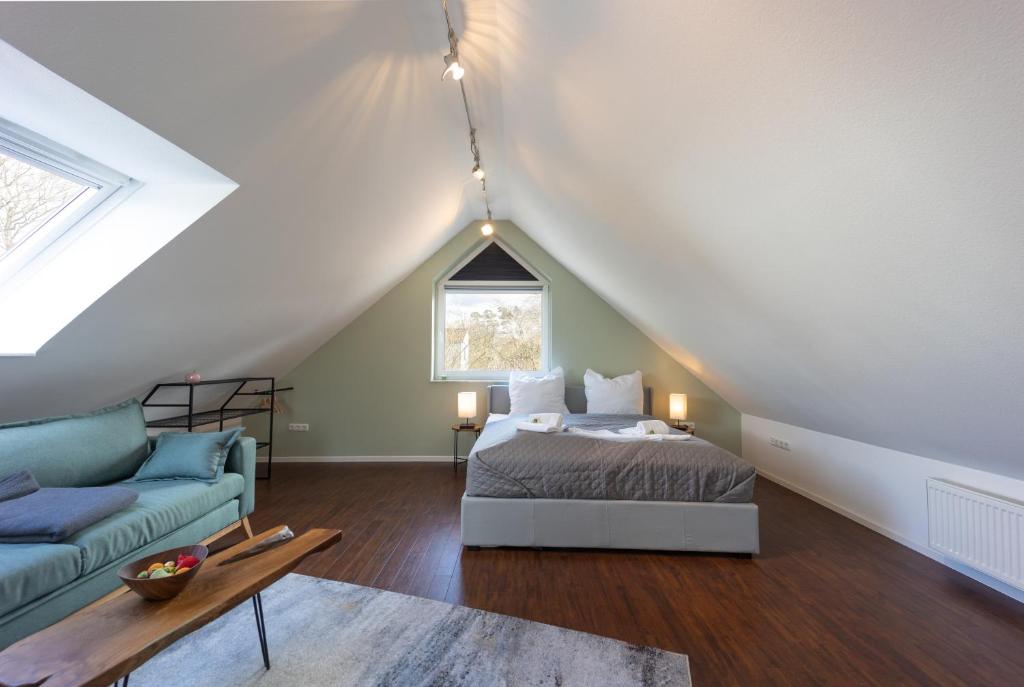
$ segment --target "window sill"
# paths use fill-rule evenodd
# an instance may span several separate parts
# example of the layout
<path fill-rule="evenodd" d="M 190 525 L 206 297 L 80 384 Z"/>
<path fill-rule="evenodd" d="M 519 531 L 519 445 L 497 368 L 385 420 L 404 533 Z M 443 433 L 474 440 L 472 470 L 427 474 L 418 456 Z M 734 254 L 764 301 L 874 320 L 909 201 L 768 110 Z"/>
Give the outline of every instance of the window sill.
<path fill-rule="evenodd" d="M 507 384 L 509 379 L 495 379 L 459 378 L 443 378 L 431 377 L 428 381 L 432 383 L 450 383 L 473 384 Z"/>

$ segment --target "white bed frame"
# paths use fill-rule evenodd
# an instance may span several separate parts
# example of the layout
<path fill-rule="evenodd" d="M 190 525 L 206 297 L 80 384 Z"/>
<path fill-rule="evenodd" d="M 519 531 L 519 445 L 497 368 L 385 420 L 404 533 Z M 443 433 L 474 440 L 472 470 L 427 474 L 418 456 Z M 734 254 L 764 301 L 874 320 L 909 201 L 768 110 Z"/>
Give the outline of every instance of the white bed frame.
<path fill-rule="evenodd" d="M 513 546 L 691 551 L 749 554 L 759 553 L 758 506 L 753 503 L 725 503 L 508 498 L 470 497 L 462 496 L 461 533 L 463 545 L 471 547 Z M 507 385 L 489 386 L 489 405 L 491 413 L 507 413 L 509 408 Z M 566 403 L 571 412 L 585 412 L 585 398 L 582 387 L 566 387 Z M 650 389 L 645 387 L 645 412 L 650 413 Z"/>

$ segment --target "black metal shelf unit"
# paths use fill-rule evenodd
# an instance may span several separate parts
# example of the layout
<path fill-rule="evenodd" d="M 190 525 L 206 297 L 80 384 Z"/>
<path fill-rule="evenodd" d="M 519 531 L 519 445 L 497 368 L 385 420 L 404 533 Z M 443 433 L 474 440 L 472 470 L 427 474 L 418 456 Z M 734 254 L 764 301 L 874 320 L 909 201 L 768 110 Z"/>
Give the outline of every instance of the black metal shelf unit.
<path fill-rule="evenodd" d="M 179 408 L 186 409 L 186 414 L 150 420 L 146 422 L 147 428 L 184 429 L 190 433 L 197 427 L 212 424 L 219 424 L 219 429 L 223 430 L 225 421 L 258 414 L 269 413 L 268 424 L 268 435 L 266 441 L 257 441 L 257 449 L 268 448 L 266 476 L 256 479 L 269 479 L 271 474 L 273 450 L 274 412 L 276 394 L 292 390 L 293 387 L 277 387 L 275 377 L 240 377 L 241 378 L 205 380 L 196 383 L 182 382 L 161 383 L 154 386 L 142 401 L 143 408 Z M 199 411 L 195 409 L 195 396 L 196 386 L 234 385 L 234 389 L 228 397 L 218 408 Z M 187 388 L 188 394 L 187 403 L 158 403 L 151 400 L 161 389 Z M 229 407 L 236 397 L 270 397 L 269 407 Z M 249 384 L 262 384 L 269 384 L 269 389 L 253 390 L 245 390 Z"/>

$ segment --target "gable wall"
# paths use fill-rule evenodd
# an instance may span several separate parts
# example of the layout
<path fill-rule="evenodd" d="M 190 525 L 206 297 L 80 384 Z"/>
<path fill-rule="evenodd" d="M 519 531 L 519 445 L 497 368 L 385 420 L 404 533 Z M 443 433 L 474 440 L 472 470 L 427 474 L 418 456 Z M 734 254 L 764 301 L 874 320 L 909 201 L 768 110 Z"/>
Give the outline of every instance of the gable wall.
<path fill-rule="evenodd" d="M 282 383 L 297 388 L 283 397 L 288 412 L 274 420 L 277 424 L 275 453 L 279 456 L 308 457 L 334 457 L 451 456 L 451 424 L 456 421 L 456 393 L 476 389 L 481 420 L 486 410 L 485 383 L 431 382 L 432 297 L 434 281 L 479 241 L 479 224 L 473 222 L 398 285 L 283 378 Z M 654 388 L 654 414 L 667 419 L 669 392 L 689 393 L 690 413 L 700 435 L 739 454 L 740 448 L 739 414 L 509 222 L 496 222 L 496 235 L 551 281 L 552 364 L 565 367 L 568 384 L 579 384 L 588 365 L 606 374 L 619 374 L 639 369 L 644 373 L 644 383 Z M 288 422 L 310 423 L 309 433 L 287 432 Z M 468 448 L 468 438 L 463 437 L 463 454 Z M 260 431 L 252 422 L 249 431 Z M 326 300 L 336 296 L 321 293 Z"/>

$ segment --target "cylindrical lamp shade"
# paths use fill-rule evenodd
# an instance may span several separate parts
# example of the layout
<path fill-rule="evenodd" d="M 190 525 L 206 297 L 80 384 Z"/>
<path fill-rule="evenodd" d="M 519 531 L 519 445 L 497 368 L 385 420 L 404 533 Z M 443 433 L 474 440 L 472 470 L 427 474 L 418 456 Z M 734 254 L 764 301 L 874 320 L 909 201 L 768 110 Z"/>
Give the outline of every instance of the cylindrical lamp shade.
<path fill-rule="evenodd" d="M 687 398 L 687 394 L 679 393 L 672 393 L 670 396 L 669 411 L 670 419 L 675 420 L 686 420 L 688 407 Z"/>
<path fill-rule="evenodd" d="M 476 417 L 477 413 L 477 393 L 472 391 L 470 392 L 458 392 L 458 417 L 468 419 Z"/>

